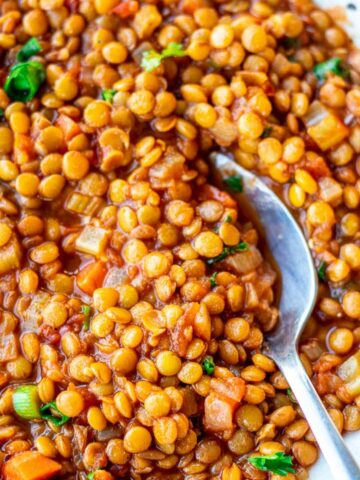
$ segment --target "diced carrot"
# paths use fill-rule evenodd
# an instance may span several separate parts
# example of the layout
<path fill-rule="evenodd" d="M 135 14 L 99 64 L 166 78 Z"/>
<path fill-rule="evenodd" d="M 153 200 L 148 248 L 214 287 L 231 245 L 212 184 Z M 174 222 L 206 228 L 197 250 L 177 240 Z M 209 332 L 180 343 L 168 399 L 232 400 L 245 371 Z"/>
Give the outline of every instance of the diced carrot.
<path fill-rule="evenodd" d="M 60 464 L 49 458 L 35 451 L 24 451 L 12 457 L 4 464 L 3 471 L 3 476 L 4 480 L 45 480 L 50 478 L 57 474 L 62 468 Z"/>
<path fill-rule="evenodd" d="M 76 282 L 78 286 L 81 290 L 91 296 L 97 288 L 101 287 L 107 271 L 105 264 L 101 261 L 98 261 L 85 266 L 78 274 L 77 273 Z"/>
<path fill-rule="evenodd" d="M 211 379 L 210 387 L 211 391 L 215 392 L 227 398 L 230 402 L 239 403 L 241 402 L 245 394 L 246 386 L 245 382 L 241 378 L 237 377 L 231 377 L 229 378 L 224 378 L 220 379 L 214 378 Z"/>
<path fill-rule="evenodd" d="M 72 119 L 66 115 L 62 114 L 58 117 L 56 124 L 60 127 L 64 134 L 65 141 L 68 141 L 78 134 L 82 132 L 78 124 Z"/>
<path fill-rule="evenodd" d="M 330 372 L 320 372 L 316 377 L 315 381 L 315 385 L 317 392 L 321 395 L 325 395 L 331 393 L 335 393 L 337 389 L 341 387 L 343 383 L 341 379 L 336 375 Z"/>
<path fill-rule="evenodd" d="M 317 180 L 322 177 L 326 177 L 330 176 L 330 170 L 326 163 L 326 161 L 320 156 L 316 156 L 316 157 L 309 159 L 307 159 L 304 168 Z"/>
<path fill-rule="evenodd" d="M 341 119 L 332 113 L 329 112 L 328 115 L 315 125 L 308 127 L 307 131 L 311 138 L 316 142 L 320 149 L 324 151 L 329 149 L 335 146 L 340 143 L 343 139 L 347 137 L 349 133 L 349 128 L 345 126 Z"/>
<path fill-rule="evenodd" d="M 214 393 L 210 393 L 206 398 L 204 404 L 204 425 L 205 429 L 214 432 L 222 432 L 225 430 L 231 430 L 233 427 L 233 406 L 223 397 Z"/>
<path fill-rule="evenodd" d="M 236 207 L 236 201 L 227 193 L 213 186 L 206 184 L 200 188 L 199 196 L 199 200 L 202 201 L 208 200 L 210 199 L 219 201 L 225 207 L 231 208 Z"/>
<path fill-rule="evenodd" d="M 114 8 L 113 8 L 111 12 L 117 15 L 121 18 L 127 18 L 133 15 L 137 12 L 139 8 L 139 4 L 138 1 L 134 0 L 130 0 L 128 1 L 123 1 L 118 5 Z"/>
<path fill-rule="evenodd" d="M 14 138 L 14 145 L 13 149 L 14 153 L 14 159 L 16 163 L 21 164 L 28 162 L 32 158 L 34 150 L 33 141 L 30 137 L 24 134 L 15 133 Z"/>

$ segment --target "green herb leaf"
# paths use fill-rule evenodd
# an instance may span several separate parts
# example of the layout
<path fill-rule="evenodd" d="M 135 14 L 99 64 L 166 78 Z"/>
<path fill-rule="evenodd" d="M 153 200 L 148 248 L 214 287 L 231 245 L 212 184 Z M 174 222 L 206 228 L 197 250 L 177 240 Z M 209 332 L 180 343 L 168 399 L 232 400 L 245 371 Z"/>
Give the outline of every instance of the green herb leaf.
<path fill-rule="evenodd" d="M 293 460 L 291 456 L 287 455 L 283 452 L 279 452 L 272 455 L 263 456 L 259 456 L 249 457 L 248 460 L 250 463 L 258 469 L 264 471 L 268 471 L 281 476 L 285 476 L 289 473 L 296 473 L 296 471 L 293 467 Z"/>
<path fill-rule="evenodd" d="M 186 55 L 186 53 L 182 44 L 175 42 L 171 42 L 167 47 L 163 49 L 160 53 L 152 49 L 144 52 L 142 57 L 141 66 L 143 68 L 148 72 L 152 72 L 155 69 L 161 65 L 161 61 L 166 58 L 175 57 L 182 57 Z"/>
<path fill-rule="evenodd" d="M 180 43 L 175 42 L 171 42 L 166 48 L 162 50 L 162 54 L 163 58 L 176 57 L 182 57 L 186 55 L 184 48 L 184 46 Z"/>
<path fill-rule="evenodd" d="M 313 69 L 313 72 L 318 80 L 324 80 L 329 72 L 333 73 L 338 76 L 345 78 L 347 77 L 349 73 L 348 69 L 342 66 L 342 61 L 339 57 L 331 58 L 324 62 L 316 65 Z"/>
<path fill-rule="evenodd" d="M 215 364 L 212 356 L 206 356 L 203 361 L 202 364 L 203 371 L 208 375 L 212 375 L 214 372 L 215 368 Z"/>
<path fill-rule="evenodd" d="M 210 284 L 212 288 L 216 287 L 217 283 L 216 285 L 216 276 L 217 276 L 219 272 L 215 272 L 211 275 L 210 280 Z"/>
<path fill-rule="evenodd" d="M 248 244 L 242 241 L 237 244 L 238 245 L 227 247 L 225 247 L 222 253 L 215 257 L 207 259 L 207 265 L 211 265 L 218 262 L 223 260 L 229 256 L 230 255 L 239 252 L 244 251 L 248 249 Z"/>
<path fill-rule="evenodd" d="M 17 388 L 13 394 L 12 400 L 14 409 L 18 416 L 24 419 L 29 420 L 41 418 L 40 409 L 40 400 L 37 391 L 37 385 L 24 385 Z"/>
<path fill-rule="evenodd" d="M 115 89 L 106 89 L 101 92 L 102 99 L 110 103 L 112 103 L 114 97 L 117 92 Z"/>
<path fill-rule="evenodd" d="M 232 219 L 231 215 L 227 215 L 229 216 L 226 216 L 225 221 L 225 223 L 231 223 L 233 219 Z"/>
<path fill-rule="evenodd" d="M 83 325 L 83 330 L 88 332 L 90 325 L 91 307 L 85 304 L 81 306 L 81 312 L 84 316 L 85 317 Z"/>
<path fill-rule="evenodd" d="M 89 472 L 91 473 L 87 474 L 86 479 L 89 480 L 94 480 L 95 474 L 95 472 Z"/>
<path fill-rule="evenodd" d="M 0 108 L 0 117 L 3 117 L 4 115 L 4 109 Z"/>
<path fill-rule="evenodd" d="M 5 91 L 12 100 L 26 102 L 34 98 L 41 85 L 45 80 L 46 76 L 44 65 L 37 61 L 29 61 L 14 65 L 10 70 L 8 77 L 6 79 L 4 86 Z"/>
<path fill-rule="evenodd" d="M 293 394 L 290 388 L 286 390 L 287 395 L 289 398 L 291 402 L 296 404 L 298 403 L 293 395 Z"/>
<path fill-rule="evenodd" d="M 327 267 L 327 263 L 323 261 L 322 261 L 319 266 L 317 270 L 318 276 L 322 281 L 326 281 L 327 279 L 326 271 Z"/>
<path fill-rule="evenodd" d="M 224 182 L 231 191 L 236 192 L 243 192 L 243 181 L 242 177 L 235 176 L 231 176 L 225 179 L 224 178 Z"/>
<path fill-rule="evenodd" d="M 271 134 L 273 129 L 272 127 L 266 127 L 261 135 L 261 138 L 266 138 L 270 137 Z"/>
<path fill-rule="evenodd" d="M 30 58 L 32 56 L 42 51 L 42 48 L 39 42 L 36 37 L 29 39 L 23 46 L 18 53 L 16 59 L 20 62 L 24 62 Z"/>
<path fill-rule="evenodd" d="M 56 426 L 61 426 L 68 422 L 70 419 L 70 417 L 66 416 L 61 413 L 57 407 L 55 401 L 47 403 L 40 408 L 40 415 L 42 419 L 47 420 L 51 422 Z M 56 412 L 55 416 L 52 412 Z"/>

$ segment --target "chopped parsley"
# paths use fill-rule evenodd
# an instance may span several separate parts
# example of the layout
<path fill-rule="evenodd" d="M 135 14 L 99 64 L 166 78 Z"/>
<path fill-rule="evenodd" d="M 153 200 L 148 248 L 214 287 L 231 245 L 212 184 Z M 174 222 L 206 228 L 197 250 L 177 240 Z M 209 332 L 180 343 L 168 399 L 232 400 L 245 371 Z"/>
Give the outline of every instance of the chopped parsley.
<path fill-rule="evenodd" d="M 34 37 L 30 39 L 22 46 L 16 57 L 19 62 L 23 62 L 27 61 L 30 57 L 42 51 L 42 48 L 39 42 L 36 37 Z"/>
<path fill-rule="evenodd" d="M 231 223 L 233 220 L 234 219 L 230 216 L 232 215 L 227 215 L 225 219 L 225 223 Z"/>
<path fill-rule="evenodd" d="M 97 472 L 91 472 L 87 474 L 86 477 L 87 480 L 94 480 L 95 476 L 95 473 Z"/>
<path fill-rule="evenodd" d="M 293 467 L 293 460 L 291 456 L 287 455 L 283 452 L 278 452 L 272 455 L 262 456 L 257 456 L 249 457 L 248 461 L 259 470 L 271 472 L 281 476 L 285 476 L 289 473 L 297 473 Z"/>
<path fill-rule="evenodd" d="M 203 371 L 208 375 L 212 375 L 214 372 L 215 368 L 215 364 L 212 356 L 206 356 L 203 361 L 202 364 Z"/>
<path fill-rule="evenodd" d="M 349 73 L 348 69 L 342 66 L 342 60 L 338 57 L 333 57 L 322 63 L 318 64 L 313 68 L 313 72 L 318 80 L 320 81 L 325 79 L 328 73 L 332 73 L 338 76 L 345 78 L 347 77 Z"/>
<path fill-rule="evenodd" d="M 83 330 L 88 332 L 90 325 L 91 307 L 85 304 L 81 306 L 81 313 L 84 315 Z"/>
<path fill-rule="evenodd" d="M 211 275 L 210 280 L 210 284 L 212 288 L 216 287 L 217 283 L 216 282 L 216 276 L 217 276 L 219 272 L 215 272 Z"/>
<path fill-rule="evenodd" d="M 27 102 L 33 99 L 37 93 L 40 87 L 45 80 L 46 76 L 45 68 L 43 64 L 37 61 L 28 61 L 13 65 L 10 69 L 9 73 L 5 81 L 4 89 L 10 98 L 15 101 Z"/>
<path fill-rule="evenodd" d="M 320 280 L 325 281 L 327 280 L 326 270 L 327 268 L 327 263 L 323 261 L 322 261 L 319 266 L 317 270 L 318 276 Z"/>
<path fill-rule="evenodd" d="M 238 252 L 245 251 L 248 249 L 248 243 L 242 241 L 237 244 L 238 245 L 227 247 L 225 247 L 222 253 L 215 257 L 207 259 L 207 265 L 211 265 L 218 262 L 223 260 L 228 257 L 228 256 Z"/>
<path fill-rule="evenodd" d="M 142 57 L 141 66 L 146 72 L 151 72 L 155 69 L 160 66 L 163 59 L 173 57 L 182 57 L 186 55 L 186 53 L 182 44 L 176 42 L 172 42 L 160 52 L 158 52 L 152 49 L 144 52 Z"/>
<path fill-rule="evenodd" d="M 293 395 L 293 394 L 290 388 L 286 390 L 287 395 L 289 398 L 291 402 L 296 404 L 298 403 Z"/>
<path fill-rule="evenodd" d="M 56 426 L 61 426 L 68 422 L 70 419 L 70 417 L 63 415 L 57 407 L 55 402 L 54 401 L 46 404 L 40 408 L 40 412 L 41 418 L 49 421 L 55 425 Z"/>
<path fill-rule="evenodd" d="M 225 184 L 231 191 L 239 193 L 243 192 L 243 181 L 242 177 L 236 176 L 231 176 L 223 180 L 223 181 Z"/>
<path fill-rule="evenodd" d="M 117 92 L 115 89 L 106 89 L 101 92 L 102 99 L 110 103 L 112 103 L 114 97 Z"/>

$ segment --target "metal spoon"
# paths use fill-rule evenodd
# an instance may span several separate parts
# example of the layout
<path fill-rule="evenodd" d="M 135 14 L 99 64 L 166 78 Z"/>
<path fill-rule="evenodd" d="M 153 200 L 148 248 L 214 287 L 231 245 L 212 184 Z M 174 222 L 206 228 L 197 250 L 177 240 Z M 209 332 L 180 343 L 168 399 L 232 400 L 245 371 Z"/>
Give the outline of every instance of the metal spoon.
<path fill-rule="evenodd" d="M 254 175 L 237 164 L 229 156 L 215 152 L 210 159 L 215 180 L 219 183 L 230 176 L 242 176 L 244 187 L 242 197 L 256 213 L 268 247 L 281 273 L 281 294 L 279 303 L 280 323 L 274 333 L 268 335 L 264 352 L 276 362 L 291 388 L 309 424 L 321 450 L 335 478 L 339 480 L 360 480 L 360 469 L 331 419 L 306 372 L 297 353 L 298 341 L 315 304 L 318 286 L 317 277 L 307 243 L 298 225 L 286 207 L 271 189 Z"/>

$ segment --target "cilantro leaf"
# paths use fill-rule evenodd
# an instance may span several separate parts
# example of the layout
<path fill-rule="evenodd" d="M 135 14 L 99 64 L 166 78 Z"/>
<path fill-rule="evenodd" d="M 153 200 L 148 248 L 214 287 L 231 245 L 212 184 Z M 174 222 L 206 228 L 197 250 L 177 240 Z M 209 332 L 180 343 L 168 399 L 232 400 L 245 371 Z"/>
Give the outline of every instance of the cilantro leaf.
<path fill-rule="evenodd" d="M 212 375 L 214 372 L 215 368 L 215 364 L 212 356 L 206 356 L 203 361 L 202 364 L 203 371 L 208 375 Z"/>
<path fill-rule="evenodd" d="M 181 57 L 185 56 L 184 46 L 180 43 L 175 42 L 171 42 L 166 48 L 162 50 L 162 54 L 163 58 L 176 57 Z"/>
<path fill-rule="evenodd" d="M 327 267 L 327 263 L 323 261 L 322 261 L 319 266 L 317 270 L 318 276 L 322 281 L 326 281 L 327 279 L 326 271 Z"/>
<path fill-rule="evenodd" d="M 42 51 L 42 48 L 37 38 L 33 37 L 27 41 L 22 47 L 19 51 L 16 58 L 20 62 L 24 62 L 30 58 L 32 56 Z"/>
<path fill-rule="evenodd" d="M 216 285 L 216 276 L 217 276 L 219 272 L 215 272 L 211 275 L 210 280 L 210 284 L 212 288 L 216 287 L 217 283 Z"/>
<path fill-rule="evenodd" d="M 289 473 L 297 473 L 293 467 L 293 460 L 291 456 L 287 455 L 283 452 L 278 452 L 272 455 L 262 456 L 256 456 L 248 458 L 249 463 L 250 463 L 258 469 L 264 471 L 268 471 L 281 476 L 285 476 Z"/>
<path fill-rule="evenodd" d="M 248 249 L 248 244 L 242 241 L 237 244 L 238 245 L 227 247 L 225 247 L 222 253 L 215 257 L 207 259 L 207 265 L 211 265 L 220 261 L 224 260 L 228 256 L 238 252 L 244 251 Z"/>
<path fill-rule="evenodd" d="M 17 101 L 26 102 L 31 100 L 34 98 L 42 84 L 46 78 L 46 73 L 44 65 L 37 61 L 28 61 L 13 65 L 10 69 L 9 73 L 5 81 L 4 88 L 7 94 L 12 100 Z"/>
<path fill-rule="evenodd" d="M 339 57 L 335 57 L 329 59 L 326 61 L 316 65 L 313 69 L 313 72 L 318 80 L 324 80 L 329 72 L 333 73 L 338 76 L 345 78 L 347 77 L 349 73 L 348 69 L 342 66 L 342 61 Z"/>
<path fill-rule="evenodd" d="M 175 57 L 182 57 L 186 55 L 186 53 L 182 44 L 176 42 L 172 42 L 160 52 L 153 49 L 143 52 L 141 67 L 148 72 L 151 72 L 155 69 L 161 65 L 161 61 L 166 58 Z"/>
<path fill-rule="evenodd" d="M 47 420 L 54 424 L 56 426 L 61 426 L 68 422 L 70 419 L 70 417 L 63 415 L 57 407 L 55 401 L 47 403 L 40 408 L 40 414 L 42 419 Z"/>
<path fill-rule="evenodd" d="M 106 89 L 101 92 L 102 99 L 110 103 L 112 103 L 114 97 L 117 92 L 115 89 Z"/>
<path fill-rule="evenodd" d="M 293 395 L 293 394 L 290 388 L 286 390 L 287 395 L 289 398 L 291 402 L 296 404 L 298 403 Z"/>
<path fill-rule="evenodd" d="M 224 182 L 231 191 L 236 192 L 243 192 L 243 181 L 242 177 L 236 176 L 231 176 L 225 179 L 224 178 Z"/>

